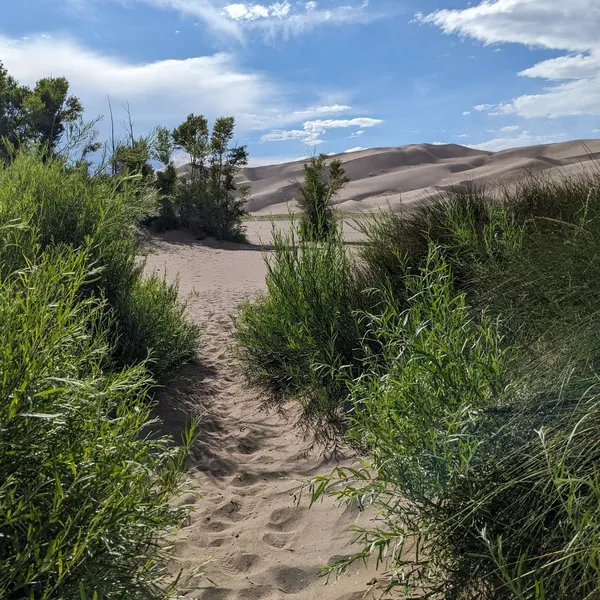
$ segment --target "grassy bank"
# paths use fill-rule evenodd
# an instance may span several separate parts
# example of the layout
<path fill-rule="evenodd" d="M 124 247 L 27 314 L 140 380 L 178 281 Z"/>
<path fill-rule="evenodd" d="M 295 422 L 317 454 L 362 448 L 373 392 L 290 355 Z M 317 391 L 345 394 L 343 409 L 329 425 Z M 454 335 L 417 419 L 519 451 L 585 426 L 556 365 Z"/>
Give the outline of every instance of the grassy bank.
<path fill-rule="evenodd" d="M 493 195 L 469 185 L 406 218 L 388 213 L 359 223 L 368 240 L 358 260 L 350 261 L 338 234 L 319 245 L 300 242 L 293 236 L 277 238 L 268 273 L 268 294 L 258 302 L 243 306 L 237 321 L 240 352 L 252 376 L 283 396 L 295 397 L 304 405 L 307 426 L 331 426 L 364 455 L 367 467 L 313 482 L 314 499 L 328 492 L 347 500 L 375 503 L 380 518 L 373 529 L 356 533 L 362 546 L 350 561 L 378 552 L 388 567 L 390 587 L 419 596 L 454 598 L 588 598 L 600 593 L 597 532 L 600 524 L 595 426 L 599 350 L 597 299 L 600 291 L 600 179 L 585 175 L 558 180 L 532 178 Z"/>
<path fill-rule="evenodd" d="M 193 356 L 198 344 L 198 330 L 184 320 L 183 307 L 177 302 L 177 288 L 158 278 L 143 279 L 134 227 L 154 208 L 153 199 L 126 181 L 107 177 L 90 178 L 86 169 L 69 169 L 62 161 L 24 152 L 0 172 L 0 594 L 1 598 L 165 598 L 174 594 L 167 568 L 165 535 L 177 529 L 187 510 L 174 507 L 171 501 L 184 483 L 184 462 L 192 431 L 187 432 L 180 449 L 168 438 L 150 433 L 152 392 L 158 381 L 168 381 L 182 361 Z"/>

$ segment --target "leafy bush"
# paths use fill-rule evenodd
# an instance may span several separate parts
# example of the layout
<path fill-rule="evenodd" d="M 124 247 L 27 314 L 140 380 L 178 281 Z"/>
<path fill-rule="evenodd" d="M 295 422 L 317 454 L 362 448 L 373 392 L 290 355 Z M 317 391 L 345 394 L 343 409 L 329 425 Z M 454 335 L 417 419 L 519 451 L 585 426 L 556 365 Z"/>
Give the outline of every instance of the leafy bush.
<path fill-rule="evenodd" d="M 175 147 L 187 152 L 190 158 L 189 173 L 185 181 L 177 183 L 173 199 L 173 206 L 179 222 L 179 226 L 188 229 L 195 235 L 202 238 L 210 236 L 236 242 L 246 241 L 242 220 L 246 213 L 245 206 L 248 200 L 248 188 L 243 186 L 238 189 L 234 179 L 241 168 L 247 164 L 248 154 L 245 146 L 230 146 L 234 133 L 235 122 L 233 117 L 221 117 L 216 120 L 211 134 L 206 118 L 201 115 L 190 114 L 186 120 L 171 133 Z"/>
<path fill-rule="evenodd" d="M 200 239 L 208 237 L 236 242 L 246 242 L 245 228 L 243 224 L 243 218 L 246 214 L 245 206 L 248 200 L 247 195 L 227 192 L 220 196 L 215 195 L 205 182 L 193 179 L 187 182 L 179 183 L 174 201 L 174 208 L 178 218 L 180 226 L 189 230 Z"/>
<path fill-rule="evenodd" d="M 5 275 L 23 266 L 36 255 L 38 246 L 43 250 L 61 244 L 75 248 L 90 247 L 90 259 L 100 270 L 98 278 L 86 286 L 89 294 L 105 298 L 111 310 L 111 325 L 115 342 L 114 358 L 122 364 L 143 360 L 152 352 L 156 352 L 151 368 L 155 374 L 162 376 L 183 359 L 193 357 L 197 348 L 198 331 L 196 326 L 187 323 L 176 298 L 176 290 L 165 281 L 146 283 L 142 281 L 143 264 L 136 258 L 140 248 L 135 235 L 134 225 L 155 209 L 155 197 L 141 194 L 138 189 L 128 186 L 126 180 L 103 177 L 90 178 L 86 169 L 68 169 L 58 160 L 43 160 L 39 155 L 21 153 L 6 169 L 0 169 L 0 226 L 20 219 L 29 226 L 27 233 L 10 252 L 10 261 L 3 261 L 2 268 Z M 176 353 L 170 357 L 165 351 L 176 349 Z"/>
<path fill-rule="evenodd" d="M 237 341 L 240 349 L 240 356 L 251 379 L 266 386 L 274 395 L 274 400 L 280 400 L 283 394 L 289 394 L 300 400 L 304 409 L 304 423 L 319 426 L 336 423 L 344 413 L 343 402 L 346 392 L 337 373 L 340 368 L 357 363 L 359 359 L 355 352 L 359 345 L 360 326 L 354 311 L 362 306 L 363 299 L 352 279 L 350 261 L 346 253 L 339 233 L 331 236 L 321 245 L 299 241 L 296 227 L 293 222 L 290 234 L 273 229 L 274 251 L 272 257 L 267 257 L 267 293 L 259 300 L 243 304 L 235 320 Z"/>
<path fill-rule="evenodd" d="M 517 599 L 592 598 L 600 595 L 597 413 L 599 348 L 597 299 L 600 295 L 600 182 L 595 175 L 560 179 L 532 178 L 491 193 L 471 185 L 454 190 L 447 197 L 407 215 L 384 214 L 361 222 L 369 238 L 356 263 L 348 261 L 339 238 L 320 244 L 278 240 L 270 269 L 268 295 L 241 310 L 237 336 L 250 373 L 258 380 L 301 397 L 307 409 L 306 424 L 321 424 L 313 415 L 333 414 L 346 423 L 346 439 L 367 457 L 360 468 L 338 470 L 333 478 L 317 478 L 313 483 L 313 501 L 328 491 L 341 499 L 376 504 L 378 519 L 371 529 L 356 531 L 361 549 L 337 568 L 374 553 L 390 568 L 390 585 L 414 597 Z M 322 390 L 317 403 L 305 390 Z"/>
<path fill-rule="evenodd" d="M 300 224 L 300 232 L 304 240 L 311 241 L 324 241 L 335 227 L 333 211 L 331 203 L 333 199 L 349 181 L 342 166 L 342 162 L 338 159 L 333 160 L 327 165 L 328 156 L 321 154 L 316 157 L 311 157 L 308 162 L 304 164 L 304 181 L 297 184 L 298 194 L 296 200 L 303 212 Z"/>
<path fill-rule="evenodd" d="M 60 244 L 43 248 L 34 244 L 22 248 L 27 257 L 22 267 L 11 271 L 4 260 L 0 283 L 0 491 L 0 596 L 7 599 L 166 598 L 171 595 L 163 536 L 180 525 L 187 510 L 172 506 L 172 497 L 180 488 L 187 447 L 176 449 L 168 438 L 147 435 L 152 405 L 147 395 L 152 382 L 143 363 L 115 372 L 108 371 L 113 350 L 106 324 L 112 319 L 110 307 L 87 293 L 102 274 L 89 261 L 95 250 L 87 244 L 76 249 Z M 30 239 L 36 232 L 17 222 L 0 228 L 0 258 L 18 262 L 18 255 L 11 243 Z M 16 174 L 31 173 L 21 159 Z M 45 189 L 40 181 L 35 182 L 39 189 Z"/>
<path fill-rule="evenodd" d="M 348 383 L 353 407 L 349 439 L 368 450 L 370 464 L 361 470 L 340 470 L 335 478 L 315 480 L 315 499 L 327 489 L 340 498 L 376 502 L 382 526 L 357 533 L 364 549 L 344 564 L 375 551 L 391 568 L 390 585 L 418 595 L 428 593 L 454 598 L 589 598 L 600 593 L 597 558 L 599 525 L 596 424 L 597 412 L 597 370 L 600 341 L 597 331 L 599 200 L 597 181 L 592 177 L 570 181 L 530 180 L 509 190 L 499 202 L 460 195 L 426 210 L 413 221 L 420 230 L 387 216 L 378 221 L 379 229 L 365 258 L 390 282 L 399 273 L 395 288 L 401 302 L 391 299 L 383 312 L 369 317 L 373 332 L 365 336 L 379 338 L 381 350 L 366 360 L 365 371 Z M 396 267 L 382 249 L 393 244 L 384 234 L 386 220 L 399 226 L 389 231 L 409 234 L 394 240 L 396 256 L 402 256 L 402 244 L 409 249 Z M 440 243 L 439 257 L 431 263 L 431 242 Z M 430 250 L 423 260 L 422 249 L 427 242 Z"/>

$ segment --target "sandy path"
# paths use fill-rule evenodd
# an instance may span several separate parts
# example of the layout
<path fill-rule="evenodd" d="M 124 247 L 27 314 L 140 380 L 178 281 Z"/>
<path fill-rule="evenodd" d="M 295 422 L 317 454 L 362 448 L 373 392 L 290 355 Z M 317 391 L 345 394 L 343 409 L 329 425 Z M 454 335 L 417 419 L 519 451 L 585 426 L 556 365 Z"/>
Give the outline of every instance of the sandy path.
<path fill-rule="evenodd" d="M 303 482 L 310 476 L 329 473 L 334 465 L 317 452 L 306 452 L 309 443 L 299 437 L 292 423 L 278 415 L 265 413 L 260 409 L 261 399 L 256 391 L 249 389 L 228 349 L 232 341 L 232 328 L 229 315 L 243 299 L 254 296 L 265 288 L 263 257 L 258 247 L 196 243 L 178 233 L 158 239 L 146 266 L 151 270 L 166 270 L 169 279 L 179 275 L 182 296 L 194 290 L 198 294 L 188 303 L 189 316 L 205 328 L 205 344 L 198 364 L 187 366 L 187 377 L 162 400 L 162 416 L 173 430 L 181 427 L 182 415 L 177 408 L 185 405 L 188 413 L 202 414 L 199 439 L 191 456 L 192 484 L 198 487 L 202 497 L 197 500 L 189 523 L 178 536 L 177 555 L 179 563 L 186 573 L 213 558 L 204 568 L 203 590 L 190 591 L 189 596 L 206 600 L 296 599 L 301 600 L 356 600 L 376 597 L 368 592 L 374 573 L 361 564 L 337 581 L 332 577 L 328 583 L 317 575 L 320 566 L 336 556 L 352 553 L 348 525 L 365 522 L 363 517 L 351 509 L 342 510 L 327 500 L 309 509 L 305 500 L 298 506 L 295 501 Z"/>

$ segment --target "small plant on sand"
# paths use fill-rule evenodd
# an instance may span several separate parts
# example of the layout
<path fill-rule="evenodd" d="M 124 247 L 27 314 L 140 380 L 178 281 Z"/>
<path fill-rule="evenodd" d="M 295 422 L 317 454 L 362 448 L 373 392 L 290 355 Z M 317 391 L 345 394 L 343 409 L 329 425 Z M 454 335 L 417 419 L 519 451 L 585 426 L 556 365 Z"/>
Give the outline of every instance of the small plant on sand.
<path fill-rule="evenodd" d="M 243 304 L 235 321 L 240 356 L 250 378 L 270 390 L 275 402 L 282 402 L 286 394 L 298 400 L 304 409 L 302 424 L 325 431 L 324 426 L 339 425 L 348 407 L 343 405 L 347 392 L 336 370 L 359 362 L 359 355 L 354 352 L 359 345 L 360 325 L 354 312 L 363 305 L 364 297 L 356 288 L 352 276 L 351 264 L 338 231 L 334 232 L 321 244 L 300 242 L 297 225 L 293 220 L 289 234 L 273 229 L 274 252 L 264 257 L 267 264 L 267 293 L 256 301 Z"/>
<path fill-rule="evenodd" d="M 327 164 L 328 156 L 321 154 L 316 157 L 311 157 L 304 167 L 304 181 L 296 183 L 298 192 L 296 199 L 303 212 L 300 224 L 300 232 L 303 240 L 310 241 L 323 241 L 330 233 L 334 227 L 334 217 L 332 205 L 332 201 L 349 181 L 342 166 L 341 160 L 336 159 Z"/>

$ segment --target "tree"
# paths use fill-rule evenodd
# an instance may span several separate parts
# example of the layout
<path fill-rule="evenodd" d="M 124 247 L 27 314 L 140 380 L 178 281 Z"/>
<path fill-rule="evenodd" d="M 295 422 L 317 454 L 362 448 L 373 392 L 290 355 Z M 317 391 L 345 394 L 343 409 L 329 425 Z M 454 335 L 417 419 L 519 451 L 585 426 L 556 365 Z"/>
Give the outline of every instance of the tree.
<path fill-rule="evenodd" d="M 164 127 L 157 127 L 155 131 L 154 141 L 151 154 L 152 158 L 163 164 L 163 169 L 157 171 L 155 184 L 160 194 L 159 205 L 159 213 L 155 221 L 155 225 L 157 229 L 162 231 L 172 229 L 177 227 L 177 216 L 174 209 L 172 199 L 176 189 L 177 181 L 177 172 L 174 164 L 172 158 L 175 146 L 172 133 L 170 130 Z"/>
<path fill-rule="evenodd" d="M 9 74 L 0 62 L 0 162 L 9 162 L 14 150 L 26 141 L 27 133 L 25 114 L 23 105 L 26 97 L 31 93 L 27 87 L 19 85 L 15 78 Z"/>
<path fill-rule="evenodd" d="M 190 156 L 190 161 L 192 178 L 198 176 L 203 177 L 206 175 L 205 166 L 205 161 L 209 152 L 209 131 L 207 119 L 202 115 L 195 115 L 191 113 L 184 122 L 173 131 L 172 137 L 176 148 L 184 150 Z"/>
<path fill-rule="evenodd" d="M 304 183 L 297 183 L 298 194 L 297 201 L 303 212 L 301 223 L 301 232 L 303 239 L 313 241 L 323 241 L 332 230 L 333 218 L 332 200 L 345 186 L 349 181 L 339 159 L 332 160 L 327 166 L 326 162 L 328 158 L 324 153 L 316 157 L 312 156 L 304 166 Z"/>
<path fill-rule="evenodd" d="M 111 159 L 115 175 L 141 175 L 144 181 L 154 173 L 152 167 L 149 163 L 150 157 L 150 146 L 148 140 L 144 138 L 139 138 L 117 144 L 116 150 Z"/>
<path fill-rule="evenodd" d="M 246 146 L 231 146 L 234 134 L 235 121 L 233 117 L 222 117 L 216 120 L 210 137 L 206 118 L 190 115 L 184 123 L 174 130 L 173 137 L 176 147 L 182 148 L 190 155 L 192 174 L 190 180 L 179 184 L 176 199 L 176 206 L 182 225 L 190 229 L 200 237 L 209 236 L 236 241 L 241 241 L 245 238 L 242 225 L 249 190 L 245 187 L 238 189 L 235 183 L 235 178 L 241 168 L 247 164 L 248 156 Z"/>
<path fill-rule="evenodd" d="M 74 95 L 69 96 L 69 81 L 63 77 L 56 78 L 50 77 L 39 80 L 32 91 L 25 97 L 23 105 L 25 110 L 30 139 L 39 142 L 50 154 L 54 154 L 67 124 L 76 122 L 83 115 L 83 107 L 79 99 Z"/>

